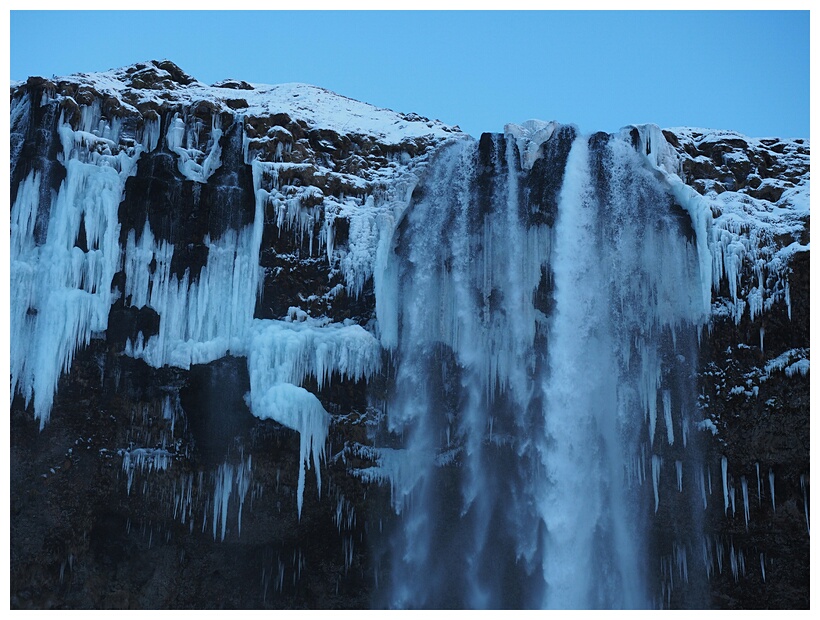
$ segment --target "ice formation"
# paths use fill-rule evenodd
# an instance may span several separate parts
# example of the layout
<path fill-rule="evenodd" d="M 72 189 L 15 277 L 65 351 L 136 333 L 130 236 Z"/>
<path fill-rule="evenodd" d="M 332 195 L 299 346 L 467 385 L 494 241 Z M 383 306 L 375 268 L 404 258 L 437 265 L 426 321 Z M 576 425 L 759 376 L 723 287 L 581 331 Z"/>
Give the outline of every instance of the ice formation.
<path fill-rule="evenodd" d="M 300 465 L 297 495 L 298 511 L 301 516 L 306 470 L 313 463 L 321 495 L 320 463 L 323 458 L 329 423 L 329 416 L 316 396 L 299 386 L 307 377 L 312 376 L 318 381 L 319 389 L 335 375 L 356 381 L 369 378 L 380 365 L 380 348 L 375 338 L 358 325 L 329 324 L 325 321 L 308 318 L 302 321 L 288 321 L 255 320 L 248 338 L 248 363 L 251 387 L 249 403 L 251 411 L 259 418 L 272 419 L 300 433 Z"/>
<path fill-rule="evenodd" d="M 242 459 L 237 466 L 227 462 L 217 468 L 213 498 L 213 514 L 212 527 L 215 540 L 219 531 L 219 539 L 224 541 L 227 527 L 229 501 L 235 490 L 239 505 L 237 519 L 238 534 L 241 535 L 241 527 L 243 506 L 250 487 L 252 476 L 252 458 L 249 454 L 247 459 Z"/>
<path fill-rule="evenodd" d="M 670 598 L 674 589 L 693 580 L 699 554 L 708 576 L 728 565 L 735 580 L 746 572 L 745 553 L 731 541 L 705 538 L 672 540 L 660 558 L 660 594 L 646 563 L 648 518 L 677 510 L 695 532 L 700 519 L 686 502 L 706 510 L 712 491 L 712 472 L 689 445 L 698 430 L 719 433 L 714 419 L 694 420 L 691 385 L 699 338 L 711 315 L 753 319 L 782 302 L 791 317 L 790 260 L 811 247 L 800 235 L 808 214 L 809 176 L 783 189 L 775 203 L 711 186 L 702 195 L 684 181 L 680 158 L 658 127 L 647 125 L 589 137 L 556 122 L 529 121 L 475 141 L 442 125 L 368 106 L 307 85 L 256 86 L 244 92 L 240 112 L 224 103 L 236 92 L 195 82 L 173 91 L 180 108 L 163 119 L 147 116 L 137 130 L 103 112 L 99 99 L 56 123 L 63 179 L 58 188 L 47 188 L 47 170 L 35 167 L 20 181 L 11 211 L 11 392 L 22 394 L 42 427 L 48 421 L 59 379 L 79 349 L 107 330 L 110 306 L 122 296 L 125 308 L 151 308 L 159 318 L 158 331 L 127 340 L 123 352 L 152 366 L 188 368 L 230 355 L 245 357 L 251 384 L 245 401 L 256 418 L 271 419 L 300 434 L 297 512 L 301 518 L 307 470 L 313 467 L 320 495 L 330 416 L 308 383 L 320 391 L 334 381 L 368 382 L 377 372 L 395 372 L 383 411 L 385 444 L 353 447 L 354 455 L 372 464 L 355 472 L 365 482 L 388 483 L 399 524 L 389 543 L 390 581 L 379 590 L 386 606 L 543 607 L 645 607 Z M 211 182 L 226 159 L 224 114 L 241 123 L 241 158 L 252 176 L 253 214 L 246 225 L 201 239 L 208 256 L 200 271 L 173 272 L 176 248 L 146 221 L 140 230 L 121 231 L 118 212 L 127 181 L 142 155 L 166 149 L 182 179 L 200 186 Z M 296 306 L 278 319 L 254 318 L 264 276 L 260 258 L 266 223 L 342 274 L 343 290 L 356 299 L 372 280 L 377 320 L 365 326 L 309 315 Z M 237 507 L 239 534 L 245 498 L 253 496 L 251 456 L 220 464 L 210 476 L 181 474 L 173 498 L 174 518 L 194 528 L 193 504 L 208 505 L 201 529 L 224 541 L 230 504 Z M 369 136 L 389 146 L 382 165 L 345 172 L 325 160 L 293 161 L 294 135 L 277 123 L 256 134 L 252 122 L 277 114 L 341 135 Z M 129 446 L 119 451 L 128 495 L 137 476 L 170 469 L 176 455 L 170 446 Z M 809 349 L 791 349 L 764 364 L 758 379 L 809 374 Z M 721 457 L 723 514 L 735 513 L 737 491 L 726 456 Z M 121 97 L 125 89 L 120 72 L 88 78 L 104 96 Z M 676 129 L 678 139 L 694 146 L 722 137 L 713 132 Z M 24 123 L 34 104 L 26 97 L 12 101 L 12 126 Z M 410 141 L 424 137 L 437 146 L 433 157 L 411 155 Z M 188 112 L 205 100 L 218 102 L 208 123 Z M 746 529 L 751 521 L 748 481 L 739 476 Z M 162 409 L 172 428 L 181 405 L 165 397 Z M 757 395 L 757 385 L 726 386 L 730 396 Z M 335 523 L 355 518 L 340 496 Z M 162 103 L 159 94 L 141 91 L 138 105 Z M 445 554 L 464 570 L 446 571 L 437 559 Z M 353 540 L 344 539 L 345 569 L 353 562 Z M 338 242 L 336 222 L 349 223 L 345 243 Z M 12 134 L 11 159 L 19 158 L 22 140 Z M 331 195 L 318 186 L 331 177 L 340 189 Z M 769 494 L 775 510 L 775 475 L 769 468 Z M 807 481 L 800 478 L 808 530 Z M 303 564 L 301 552 L 294 551 L 295 579 Z M 120 270 L 125 275 L 122 291 L 111 284 Z M 756 463 L 759 506 L 764 485 Z M 523 585 L 505 590 L 505 578 Z M 776 250 L 783 236 L 795 240 Z M 275 586 L 282 591 L 282 563 Z"/>
<path fill-rule="evenodd" d="M 254 311 L 261 284 L 260 251 L 265 208 L 273 208 L 278 229 L 309 238 L 308 255 L 325 250 L 329 261 L 341 266 L 351 295 L 358 295 L 367 279 L 373 277 L 376 249 L 385 245 L 416 181 L 410 156 L 398 157 L 369 181 L 325 169 L 312 170 L 317 175 L 337 175 L 362 192 L 379 186 L 380 192 L 367 198 L 323 195 L 317 187 L 304 187 L 295 195 L 278 181 L 287 168 L 310 166 L 261 159 L 264 140 L 243 135 L 244 161 L 252 170 L 255 211 L 251 224 L 202 241 L 207 248 L 207 262 L 197 275 L 172 273 L 175 245 L 156 237 L 148 218 L 141 230 L 129 230 L 121 248 L 118 212 L 127 177 L 135 173 L 139 156 L 163 148 L 174 154 L 181 177 L 198 184 L 206 184 L 222 164 L 223 117 L 213 113 L 209 128 L 195 115 L 177 112 L 167 119 L 163 136 L 159 117 L 147 115 L 139 131 L 124 130 L 122 119 L 103 115 L 100 99 L 80 107 L 79 122 L 60 117 L 57 125 L 66 180 L 49 199 L 41 170 L 34 168 L 20 184 L 11 214 L 12 349 L 11 354 L 12 393 L 21 392 L 42 426 L 47 422 L 60 375 L 69 369 L 75 352 L 106 330 L 110 305 L 122 294 L 128 307 L 153 309 L 159 317 L 159 333 L 127 339 L 125 353 L 158 368 L 167 365 L 183 368 L 211 362 L 229 354 L 248 357 L 252 386 L 249 404 L 255 416 L 274 419 L 300 433 L 303 465 L 314 464 L 317 474 L 330 419 L 317 398 L 300 386 L 311 375 L 321 388 L 334 376 L 356 380 L 369 378 L 381 363 L 379 342 L 358 325 L 335 325 L 321 319 L 304 322 L 254 320 Z M 320 127 L 345 127 L 349 132 L 376 136 L 388 144 L 425 135 L 443 141 L 454 131 L 438 123 L 414 120 L 304 84 L 276 86 L 257 85 L 247 96 L 251 102 L 242 114 L 247 117 L 286 112 Z M 176 100 L 191 109 L 204 100 L 220 101 L 232 92 L 195 82 L 174 92 Z M 79 76 L 100 92 L 118 99 L 127 107 L 123 72 Z M 137 449 L 122 452 L 130 490 L 134 470 L 160 464 Z M 350 219 L 350 240 L 345 248 L 334 248 L 333 220 L 338 216 Z M 13 103 L 12 118 L 21 126 L 31 114 L 31 102 L 24 96 Z M 163 98 L 150 91 L 140 91 L 141 103 L 163 103 Z M 313 248 L 312 228 L 324 217 L 319 247 Z M 306 197 L 326 198 L 323 209 L 304 207 Z M 122 268 L 125 290 L 112 289 L 113 276 Z M 301 470 L 297 505 L 301 513 L 305 470 Z M 19 156 L 21 140 L 13 135 L 12 156 Z M 48 223 L 45 236 L 34 229 L 41 219 Z M 291 147 L 286 141 L 277 145 L 277 158 Z M 268 133 L 281 138 L 289 132 L 280 126 Z M 51 100 L 44 99 L 50 110 L 60 109 Z M 171 77 L 157 65 L 157 75 Z M 217 490 L 230 488 L 226 481 Z"/>
<path fill-rule="evenodd" d="M 194 281 L 190 280 L 187 270 L 181 281 L 170 270 L 174 246 L 164 241 L 156 243 L 147 220 L 138 243 L 133 230 L 129 232 L 125 255 L 126 295 L 127 303 L 136 308 L 150 306 L 160 317 L 160 331 L 146 340 L 139 335 L 136 342 L 126 344 L 126 353 L 143 360 L 155 367 L 171 365 L 183 368 L 216 360 L 230 352 L 243 354 L 251 324 L 259 285 L 258 255 L 261 238 L 261 217 L 257 211 L 257 222 L 238 233 L 230 230 L 218 241 L 204 240 L 209 249 L 208 262 Z M 152 273 L 151 264 L 157 265 Z"/>
<path fill-rule="evenodd" d="M 724 284 L 728 287 L 728 299 L 716 299 L 715 312 L 728 314 L 738 323 L 745 313 L 752 319 L 779 303 L 785 303 L 790 316 L 791 306 L 788 279 L 790 257 L 799 252 L 809 251 L 810 245 L 796 240 L 782 248 L 776 239 L 788 237 L 796 238 L 804 228 L 809 214 L 810 179 L 807 172 L 795 182 L 774 178 L 763 179 L 762 184 L 776 190 L 779 197 L 775 202 L 749 196 L 748 190 L 716 191 L 714 180 L 708 184 L 702 202 L 714 215 L 709 217 L 708 245 L 711 255 L 713 292 L 717 298 Z M 681 143 L 694 146 L 717 143 L 721 140 L 746 144 L 751 149 L 763 150 L 764 146 L 778 141 L 755 140 L 735 133 L 693 128 L 672 128 Z M 787 143 L 778 148 L 783 154 L 783 162 L 800 170 L 808 161 L 808 153 L 802 153 L 797 143 Z M 741 160 L 748 164 L 748 157 L 741 151 L 729 151 L 721 155 L 725 163 Z M 761 351 L 763 347 L 763 332 L 761 332 Z"/>
<path fill-rule="evenodd" d="M 264 205 L 271 200 L 271 193 L 262 188 L 265 164 L 253 161 L 256 208 L 254 222 L 238 232 L 228 230 L 220 240 L 203 239 L 209 250 L 207 263 L 195 280 L 186 272 L 180 281 L 170 270 L 174 247 L 170 243 L 156 241 L 147 220 L 139 240 L 130 230 L 125 253 L 126 299 L 132 307 L 150 306 L 160 317 L 160 332 L 145 340 L 140 332 L 136 342 L 127 341 L 125 352 L 155 367 L 170 365 L 187 368 L 192 364 L 208 363 L 229 354 L 247 357 L 251 384 L 249 404 L 252 413 L 261 419 L 272 419 L 300 433 L 301 461 L 297 498 L 298 511 L 301 515 L 306 470 L 313 461 L 321 494 L 320 466 L 330 419 L 317 397 L 300 386 L 308 376 L 315 377 L 320 390 L 334 376 L 356 380 L 370 378 L 380 363 L 378 341 L 360 326 L 333 324 L 326 320 L 297 317 L 297 307 L 284 321 L 253 319 L 260 280 L 259 254 L 262 234 Z"/>
<path fill-rule="evenodd" d="M 11 211 L 10 316 L 11 342 L 11 390 L 23 393 L 27 403 L 33 402 L 34 414 L 42 427 L 48 421 L 59 376 L 69 369 L 76 350 L 107 329 L 109 309 L 115 298 L 111 283 L 120 263 L 118 209 L 127 177 L 135 172 L 136 161 L 144 148 L 138 144 L 124 149 L 118 143 L 120 127 L 101 118 L 99 104 L 84 107 L 80 127 L 75 130 L 61 118 L 58 127 L 66 175 L 57 192 L 50 197 L 50 204 L 41 205 L 41 196 L 48 191 L 41 187 L 42 177 L 38 170 L 32 170 L 20 186 Z M 41 207 L 49 210 L 45 240 L 40 242 L 35 237 L 35 224 Z M 81 236 L 85 239 L 85 248 L 78 245 Z"/>
<path fill-rule="evenodd" d="M 221 148 L 218 142 L 222 136 L 222 128 L 217 124 L 218 117 L 214 117 L 206 149 L 204 153 L 197 148 L 198 136 L 202 129 L 198 118 L 191 126 L 186 126 L 185 121 L 176 114 L 169 126 L 166 136 L 166 146 L 178 156 L 178 167 L 181 174 L 189 180 L 201 183 L 206 183 L 208 179 L 220 165 Z"/>

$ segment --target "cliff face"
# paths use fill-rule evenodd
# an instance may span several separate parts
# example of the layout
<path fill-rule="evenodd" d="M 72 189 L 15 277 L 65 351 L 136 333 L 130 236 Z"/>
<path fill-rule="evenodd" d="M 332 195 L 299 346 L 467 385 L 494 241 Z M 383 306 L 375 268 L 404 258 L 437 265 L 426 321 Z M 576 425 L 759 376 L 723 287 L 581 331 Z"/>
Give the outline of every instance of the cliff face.
<path fill-rule="evenodd" d="M 714 221 L 712 237 L 728 276 L 714 291 L 711 331 L 701 346 L 700 409 L 714 424 L 707 451 L 715 491 L 724 484 L 718 480 L 725 465 L 729 500 L 728 508 L 720 500 L 709 505 L 707 521 L 715 554 L 724 553 L 724 571 L 712 577 L 712 605 L 723 608 L 806 608 L 809 603 L 809 219 L 808 202 L 809 148 L 802 140 L 750 139 L 742 136 L 701 130 L 680 130 L 665 135 L 682 155 L 682 179 L 713 201 Z M 805 186 L 805 198 L 798 192 Z"/>
<path fill-rule="evenodd" d="M 37 77 L 11 87 L 12 232 L 11 607 L 222 607 L 231 608 L 370 607 L 386 569 L 381 566 L 383 538 L 402 518 L 393 510 L 397 481 L 370 475 L 384 459 L 373 447 L 389 445 L 383 405 L 393 396 L 395 371 L 383 306 L 390 297 L 389 258 L 409 226 L 402 214 L 424 201 L 441 152 L 470 138 L 436 121 L 374 108 L 308 85 L 256 86 L 230 80 L 207 87 L 167 61 L 143 63 L 113 72 L 48 80 Z M 697 384 L 700 411 L 687 413 L 692 431 L 705 442 L 702 473 L 704 519 L 701 549 L 690 549 L 689 570 L 706 570 L 706 594 L 695 600 L 718 607 L 808 607 L 808 143 L 749 139 L 734 133 L 681 129 L 663 131 L 664 146 L 648 144 L 661 133 L 634 129 L 633 146 L 662 172 L 688 185 L 685 234 L 698 234 L 706 287 L 713 287 L 710 327 L 702 333 Z M 484 135 L 478 147 L 477 184 L 489 183 L 504 158 L 484 155 L 502 138 L 529 172 L 521 191 L 534 206 L 556 200 L 574 131 L 549 124 L 508 127 L 507 138 Z M 662 605 L 685 605 L 693 600 L 679 584 L 687 560 L 671 556 Z M 553 301 L 548 277 L 535 281 L 538 312 L 549 313 Z M 531 225 L 552 227 L 556 212 L 539 207 L 530 213 Z M 653 531 L 661 538 L 673 536 L 674 518 L 661 512 Z M 669 460 L 660 480 L 674 493 L 674 468 Z M 441 368 L 459 367 L 450 350 L 439 351 Z"/>
<path fill-rule="evenodd" d="M 349 474 L 352 443 L 366 442 L 370 420 L 364 377 L 325 376 L 311 367 L 299 381 L 330 415 L 326 445 L 304 446 L 309 431 L 251 415 L 245 396 L 251 388 L 244 334 L 254 320 L 278 319 L 294 346 L 282 355 L 305 356 L 298 329 L 309 315 L 325 322 L 367 325 L 374 315 L 372 260 L 381 227 L 390 227 L 432 149 L 458 131 L 413 115 L 397 115 L 305 85 L 256 88 L 230 81 L 207 88 L 168 62 L 139 64 L 106 76 L 76 76 L 55 82 L 34 78 L 12 90 L 13 284 L 21 293 L 13 310 L 15 395 L 12 410 L 12 605 L 22 607 L 368 607 L 372 575 L 365 531 L 379 529 L 378 506 L 386 491 L 366 488 Z M 36 360 L 56 355 L 63 354 L 67 372 Z M 94 186 L 94 179 L 114 170 L 107 186 Z M 316 468 L 322 469 L 322 493 L 318 494 Z M 204 282 L 198 297 L 190 286 Z"/>

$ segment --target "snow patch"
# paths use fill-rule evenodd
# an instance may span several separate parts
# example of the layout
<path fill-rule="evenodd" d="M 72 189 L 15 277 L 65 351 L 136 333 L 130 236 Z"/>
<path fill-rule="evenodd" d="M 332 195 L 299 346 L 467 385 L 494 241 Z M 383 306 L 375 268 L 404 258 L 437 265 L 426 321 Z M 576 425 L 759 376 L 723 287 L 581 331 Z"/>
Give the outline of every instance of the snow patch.
<path fill-rule="evenodd" d="M 771 377 L 774 372 L 783 372 L 789 377 L 799 374 L 805 377 L 809 372 L 809 349 L 805 348 L 798 348 L 788 350 L 765 364 L 764 373 L 760 380 L 765 380 Z"/>

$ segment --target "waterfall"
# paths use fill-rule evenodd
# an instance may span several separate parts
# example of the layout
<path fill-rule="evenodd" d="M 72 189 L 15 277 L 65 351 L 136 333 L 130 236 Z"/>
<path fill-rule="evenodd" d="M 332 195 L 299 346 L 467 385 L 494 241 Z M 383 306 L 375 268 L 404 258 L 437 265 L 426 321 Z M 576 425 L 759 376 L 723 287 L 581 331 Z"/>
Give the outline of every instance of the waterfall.
<path fill-rule="evenodd" d="M 659 566 L 700 548 L 696 488 L 679 500 L 664 489 L 684 489 L 684 471 L 697 471 L 698 447 L 685 445 L 693 407 L 698 332 L 706 320 L 696 236 L 688 215 L 631 134 L 579 136 L 573 126 L 549 126 L 538 129 L 539 142 L 526 142 L 527 127 L 454 144 L 439 154 L 397 228 L 387 270 L 394 298 L 380 300 L 379 321 L 398 326 L 397 344 L 389 347 L 395 375 L 380 436 L 379 467 L 391 483 L 396 526 L 386 535 L 381 561 L 387 576 L 376 604 L 393 607 L 538 608 L 642 608 L 662 605 L 673 592 Z M 652 463 L 652 486 L 646 483 L 647 461 Z"/>

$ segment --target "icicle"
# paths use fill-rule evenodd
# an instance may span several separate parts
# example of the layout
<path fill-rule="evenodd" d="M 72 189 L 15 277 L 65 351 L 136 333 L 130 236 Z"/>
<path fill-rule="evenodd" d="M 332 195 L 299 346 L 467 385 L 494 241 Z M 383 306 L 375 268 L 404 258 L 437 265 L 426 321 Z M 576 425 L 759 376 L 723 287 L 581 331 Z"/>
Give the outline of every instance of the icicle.
<path fill-rule="evenodd" d="M 688 569 L 687 550 L 685 546 L 675 542 L 673 549 L 673 553 L 677 564 L 680 577 L 684 583 L 688 583 Z"/>
<path fill-rule="evenodd" d="M 155 367 L 171 365 L 187 369 L 192 364 L 211 362 L 229 352 L 244 353 L 256 302 L 260 272 L 258 261 L 262 224 L 261 210 L 257 207 L 255 223 L 238 232 L 228 231 L 216 242 L 207 237 L 203 240 L 208 246 L 208 260 L 201 270 L 198 279 L 192 281 L 187 270 L 180 281 L 170 270 L 175 247 L 167 242 L 155 243 L 148 221 L 138 244 L 134 241 L 133 232 L 129 234 L 126 250 L 126 296 L 131 295 L 131 304 L 137 307 L 148 305 L 160 315 L 159 333 L 148 340 L 143 347 L 134 346 L 131 353 Z M 157 266 L 150 270 L 153 261 Z"/>
<path fill-rule="evenodd" d="M 712 492 L 712 488 L 711 469 L 711 465 L 707 466 L 708 484 L 709 495 L 711 496 Z"/>
<path fill-rule="evenodd" d="M 704 510 L 708 509 L 707 508 L 706 483 L 704 477 L 704 470 L 702 466 L 700 470 L 699 485 L 700 489 L 703 503 Z"/>
<path fill-rule="evenodd" d="M 239 499 L 238 520 L 238 535 L 241 535 L 241 528 L 243 508 L 246 496 L 251 484 L 252 478 L 251 472 L 252 460 L 251 455 L 248 455 L 247 460 L 239 462 L 236 475 L 237 490 Z"/>
<path fill-rule="evenodd" d="M 758 497 L 759 505 L 761 504 L 761 486 L 760 467 L 758 462 L 756 462 L 755 465 L 757 477 L 757 493 Z"/>
<path fill-rule="evenodd" d="M 725 514 L 728 514 L 729 500 L 729 495 L 727 475 L 728 462 L 726 457 L 724 455 L 721 459 L 721 470 L 723 487 L 724 509 Z"/>
<path fill-rule="evenodd" d="M 202 125 L 200 120 L 196 118 L 190 127 L 186 127 L 186 123 L 176 112 L 169 125 L 166 135 L 166 146 L 178 156 L 178 168 L 181 174 L 188 180 L 206 184 L 208 178 L 221 166 L 221 147 L 219 143 L 223 133 L 221 128 L 218 124 L 220 118 L 218 114 L 213 115 L 209 139 L 204 152 L 198 149 L 198 135 Z"/>
<path fill-rule="evenodd" d="M 749 514 L 749 510 L 748 487 L 747 482 L 745 476 L 741 476 L 741 484 L 742 494 L 744 509 L 744 516 L 746 529 L 748 532 Z"/>
<path fill-rule="evenodd" d="M 664 390 L 662 396 L 665 422 L 667 431 L 667 438 L 669 445 L 673 445 L 674 441 L 674 432 L 672 420 L 671 394 L 669 390 Z"/>
<path fill-rule="evenodd" d="M 641 479 L 640 483 L 643 484 L 646 480 L 646 442 L 641 444 Z"/>
<path fill-rule="evenodd" d="M 738 551 L 738 562 L 741 574 L 744 578 L 746 576 L 745 567 L 745 555 L 740 548 Z"/>
<path fill-rule="evenodd" d="M 801 474 L 800 479 L 801 490 L 802 490 L 804 501 L 804 511 L 806 519 L 807 531 L 810 535 L 809 511 L 809 507 L 807 493 L 807 485 L 805 477 L 805 474 Z"/>
<path fill-rule="evenodd" d="M 158 470 L 167 470 L 171 465 L 172 461 L 172 457 L 171 453 L 164 449 L 134 448 L 117 451 L 123 457 L 122 468 L 126 473 L 127 477 L 127 494 L 130 495 L 135 473 L 138 469 L 141 472 Z"/>
<path fill-rule="evenodd" d="M 653 490 L 655 502 L 655 513 L 657 513 L 659 504 L 659 494 L 658 489 L 660 472 L 663 460 L 660 456 L 652 454 L 652 470 Z"/>
<path fill-rule="evenodd" d="M 764 554 L 762 551 L 760 554 L 760 562 L 762 578 L 763 583 L 765 583 L 766 579 L 766 575 L 764 559 Z"/>
<path fill-rule="evenodd" d="M 657 420 L 657 396 L 656 392 L 659 379 L 658 372 L 650 373 L 645 367 L 642 374 L 644 382 L 641 387 L 644 391 L 644 399 L 646 410 L 648 414 L 649 424 L 650 447 L 653 446 Z M 648 364 L 648 359 L 642 363 Z"/>
<path fill-rule="evenodd" d="M 228 463 L 223 463 L 218 469 L 215 478 L 215 488 L 213 496 L 213 517 L 212 528 L 215 541 L 217 537 L 217 530 L 221 522 L 221 536 L 220 540 L 224 541 L 226 533 L 228 506 L 229 499 L 233 489 L 233 481 L 234 469 L 232 465 Z"/>
<path fill-rule="evenodd" d="M 640 483 L 643 484 L 647 477 L 646 454 L 646 444 L 645 442 L 641 444 L 641 479 Z"/>
<path fill-rule="evenodd" d="M 775 511 L 775 477 L 774 473 L 771 468 L 769 471 L 769 480 L 771 497 L 773 512 Z"/>
<path fill-rule="evenodd" d="M 297 494 L 297 508 L 300 516 L 305 482 L 305 470 L 314 464 L 319 490 L 321 494 L 320 463 L 323 459 L 330 418 L 317 398 L 299 385 L 309 376 L 315 377 L 320 390 L 334 374 L 353 380 L 367 379 L 375 373 L 380 363 L 380 346 L 375 338 L 358 325 L 329 324 L 325 321 L 306 318 L 299 322 L 295 311 L 289 321 L 255 320 L 251 329 L 248 358 L 251 389 L 249 405 L 254 415 L 263 419 L 272 419 L 300 433 L 300 470 Z"/>
<path fill-rule="evenodd" d="M 785 297 L 785 301 L 787 306 L 787 310 L 789 321 L 792 317 L 792 308 L 791 303 L 790 288 L 789 279 L 787 276 L 785 279 L 785 289 L 784 293 Z"/>
<path fill-rule="evenodd" d="M 258 380 L 269 384 L 277 382 L 300 384 L 308 377 L 314 377 L 320 390 L 329 383 L 332 376 L 337 375 L 344 379 L 358 381 L 362 379 L 369 380 L 380 367 L 381 359 L 381 348 L 377 340 L 359 325 L 346 325 L 339 323 L 330 323 L 325 319 L 313 319 L 305 316 L 303 320 L 292 320 L 298 316 L 292 307 L 293 312 L 286 321 L 264 320 L 255 320 L 251 326 L 249 365 Z"/>
<path fill-rule="evenodd" d="M 715 540 L 716 556 L 718 564 L 719 573 L 722 574 L 723 563 L 723 559 L 724 547 L 722 542 L 716 535 Z"/>
<path fill-rule="evenodd" d="M 713 568 L 713 559 L 711 550 L 711 546 L 706 536 L 701 538 L 701 552 L 702 558 L 707 575 L 707 579 L 711 579 Z"/>
<path fill-rule="evenodd" d="M 678 488 L 679 492 L 682 492 L 682 468 L 683 464 L 680 460 L 676 460 L 675 465 L 676 465 L 677 483 Z"/>
<path fill-rule="evenodd" d="M 316 472 L 319 495 L 321 496 L 321 483 L 320 462 L 324 460 L 325 448 L 329 425 L 329 416 L 317 398 L 305 389 L 289 383 L 266 384 L 255 378 L 252 370 L 251 389 L 251 411 L 261 419 L 272 419 L 300 433 L 300 452 L 299 475 L 297 491 L 297 514 L 301 516 L 305 483 L 305 471 L 310 468 L 312 460 Z"/>

